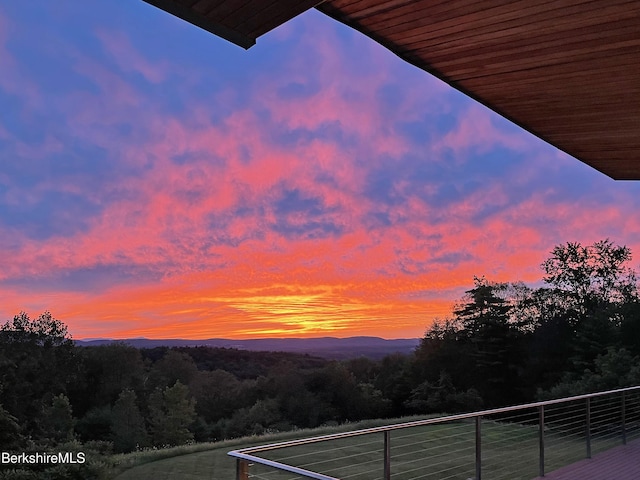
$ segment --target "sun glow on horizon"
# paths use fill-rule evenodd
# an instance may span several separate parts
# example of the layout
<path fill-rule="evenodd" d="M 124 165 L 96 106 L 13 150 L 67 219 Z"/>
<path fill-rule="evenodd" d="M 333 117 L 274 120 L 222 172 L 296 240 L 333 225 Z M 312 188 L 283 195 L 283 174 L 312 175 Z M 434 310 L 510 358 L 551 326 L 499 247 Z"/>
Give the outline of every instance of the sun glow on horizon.
<path fill-rule="evenodd" d="M 130 291 L 131 301 L 118 293 L 114 294 L 120 301 L 100 308 L 94 299 L 87 305 L 72 312 L 61 311 L 60 319 L 69 322 L 71 332 L 76 338 L 103 336 L 111 338 L 133 338 L 142 337 L 154 339 L 171 338 L 196 339 L 219 338 L 295 337 L 337 336 L 342 337 L 366 335 L 398 338 L 421 336 L 430 323 L 430 318 L 443 316 L 451 312 L 451 302 L 436 302 L 420 299 L 382 298 L 346 290 L 344 286 L 327 286 L 307 287 L 279 284 L 269 288 L 241 289 L 214 296 L 203 295 L 199 292 L 174 292 L 171 296 L 157 292 L 148 292 L 155 314 L 149 318 L 151 307 L 144 302 L 137 303 L 134 299 L 143 298 Z M 102 326 L 105 333 L 96 335 L 96 325 Z M 72 318 L 90 318 L 88 325 Z M 165 297 L 165 302 L 161 304 L 155 300 Z"/>

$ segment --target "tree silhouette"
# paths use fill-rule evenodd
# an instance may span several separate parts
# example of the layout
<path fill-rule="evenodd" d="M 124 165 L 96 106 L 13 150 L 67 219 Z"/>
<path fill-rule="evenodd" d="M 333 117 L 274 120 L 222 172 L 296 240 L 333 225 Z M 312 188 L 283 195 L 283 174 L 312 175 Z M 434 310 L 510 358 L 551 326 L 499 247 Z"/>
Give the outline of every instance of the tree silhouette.
<path fill-rule="evenodd" d="M 148 443 L 148 436 L 145 427 L 144 420 L 137 405 L 137 396 L 133 390 L 127 389 L 121 392 L 113 407 L 112 414 L 111 433 L 115 452 L 130 452 L 134 450 L 138 447 L 145 447 Z"/>
<path fill-rule="evenodd" d="M 167 387 L 163 390 L 157 388 L 151 395 L 149 399 L 149 421 L 153 444 L 157 446 L 170 446 L 181 445 L 193 440 L 193 434 L 188 427 L 193 423 L 196 417 L 195 408 L 195 401 L 189 397 L 189 389 L 178 381 L 171 387 Z"/>

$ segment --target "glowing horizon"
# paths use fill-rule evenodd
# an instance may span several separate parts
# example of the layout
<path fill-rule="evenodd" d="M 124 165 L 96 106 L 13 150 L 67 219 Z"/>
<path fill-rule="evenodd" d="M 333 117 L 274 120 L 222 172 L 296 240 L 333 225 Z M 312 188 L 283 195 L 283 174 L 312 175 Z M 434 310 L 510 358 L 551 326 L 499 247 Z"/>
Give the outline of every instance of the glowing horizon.
<path fill-rule="evenodd" d="M 300 337 L 373 335 L 385 338 L 421 337 L 434 318 L 447 316 L 477 274 L 493 281 L 541 282 L 540 265 L 554 246 L 571 240 L 587 244 L 607 237 L 640 253 L 639 183 L 616 182 L 528 134 L 429 75 L 410 66 L 368 39 L 312 10 L 259 39 L 259 43 L 247 52 L 144 3 L 67 2 L 64 7 L 40 1 L 0 5 L 0 101 L 6 113 L 0 120 L 0 322 L 26 310 L 32 318 L 47 310 L 67 324 L 73 338 L 211 338 Z"/>

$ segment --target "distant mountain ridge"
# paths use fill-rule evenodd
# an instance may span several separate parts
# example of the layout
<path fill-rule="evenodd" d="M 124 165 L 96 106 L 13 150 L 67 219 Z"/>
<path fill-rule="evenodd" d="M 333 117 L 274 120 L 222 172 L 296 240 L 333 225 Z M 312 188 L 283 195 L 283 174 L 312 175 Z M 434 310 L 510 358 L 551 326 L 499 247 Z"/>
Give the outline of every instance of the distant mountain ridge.
<path fill-rule="evenodd" d="M 172 347 L 186 347 L 205 346 L 215 348 L 229 348 L 241 350 L 260 351 L 274 351 L 307 354 L 330 359 L 341 359 L 356 358 L 362 356 L 374 359 L 378 359 L 393 353 L 408 354 L 413 352 L 420 342 L 419 338 L 397 339 L 386 339 L 368 336 L 358 336 L 343 338 L 329 337 L 307 338 L 271 338 L 238 340 L 217 338 L 198 340 L 174 339 L 154 339 L 138 338 L 117 340 L 107 339 L 75 340 L 78 346 L 96 346 L 119 342 L 127 344 L 137 348 L 152 348 L 161 346 Z"/>

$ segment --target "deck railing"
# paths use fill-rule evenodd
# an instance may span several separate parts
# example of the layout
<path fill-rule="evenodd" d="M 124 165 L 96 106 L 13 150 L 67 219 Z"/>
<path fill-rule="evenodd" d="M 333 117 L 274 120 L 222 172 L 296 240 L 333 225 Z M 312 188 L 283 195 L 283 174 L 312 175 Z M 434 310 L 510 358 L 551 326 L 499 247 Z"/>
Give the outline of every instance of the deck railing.
<path fill-rule="evenodd" d="M 472 480 L 531 479 L 544 476 L 546 472 L 640 437 L 640 386 L 559 399 L 396 424 L 253 447 L 229 452 L 237 461 L 236 480 L 261 479 L 288 479 L 309 478 L 318 480 L 377 479 L 411 480 L 427 478 Z"/>

